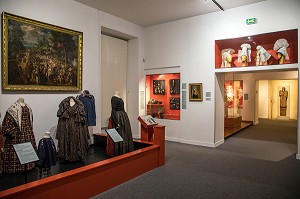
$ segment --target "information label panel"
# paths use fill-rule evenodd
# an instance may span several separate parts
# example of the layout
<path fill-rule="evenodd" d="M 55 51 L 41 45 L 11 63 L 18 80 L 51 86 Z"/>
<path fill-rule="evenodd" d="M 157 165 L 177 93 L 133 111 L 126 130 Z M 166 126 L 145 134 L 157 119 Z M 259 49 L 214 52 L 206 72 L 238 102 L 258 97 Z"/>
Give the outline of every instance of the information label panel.
<path fill-rule="evenodd" d="M 105 130 L 110 137 L 113 141 L 114 143 L 123 141 L 123 139 L 119 134 L 115 128 L 111 128 L 113 129 L 107 129 Z"/>
<path fill-rule="evenodd" d="M 36 161 L 40 160 L 39 159 L 33 147 L 31 142 L 26 142 L 28 143 L 14 144 L 13 146 L 15 150 L 21 164 L 24 164 Z"/>
<path fill-rule="evenodd" d="M 154 125 L 158 124 L 151 115 L 146 115 L 144 116 L 140 116 L 141 119 L 148 125 Z"/>

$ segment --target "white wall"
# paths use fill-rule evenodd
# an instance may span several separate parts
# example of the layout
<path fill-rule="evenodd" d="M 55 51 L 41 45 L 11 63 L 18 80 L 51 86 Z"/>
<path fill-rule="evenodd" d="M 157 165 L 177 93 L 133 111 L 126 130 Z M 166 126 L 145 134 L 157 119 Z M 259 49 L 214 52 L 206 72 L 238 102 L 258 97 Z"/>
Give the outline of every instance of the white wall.
<path fill-rule="evenodd" d="M 127 109 L 126 98 L 127 91 L 126 87 L 127 65 L 127 41 L 119 39 L 104 35 L 102 35 L 101 38 L 101 95 L 102 93 L 101 102 L 101 128 L 107 127 L 109 122 L 109 118 L 111 115 L 111 97 L 118 91 L 120 96 L 124 102 L 124 106 L 125 110 Z"/>
<path fill-rule="evenodd" d="M 139 125 L 137 119 L 139 112 L 138 102 L 139 96 L 139 86 L 143 77 L 143 69 L 144 41 L 143 28 L 134 24 L 84 5 L 72 0 L 25 0 L 21 1 L 13 0 L 0 0 L 0 10 L 17 15 L 60 26 L 71 29 L 83 32 L 83 90 L 87 89 L 95 96 L 96 102 L 97 126 L 91 129 L 95 132 L 101 132 L 101 70 L 101 26 L 135 37 L 128 42 L 128 60 L 127 67 L 130 77 L 127 83 L 127 99 L 128 103 L 127 112 L 130 119 L 134 136 L 138 138 L 139 132 Z M 4 115 L 8 107 L 21 96 L 22 96 L 32 109 L 34 114 L 34 131 L 37 142 L 39 141 L 45 132 L 57 124 L 57 119 L 56 115 L 59 103 L 65 98 L 69 96 L 75 96 L 79 93 L 51 92 L 5 92 L 1 91 L 0 100 L 0 112 Z"/>
<path fill-rule="evenodd" d="M 99 92 L 100 88 L 99 77 L 100 73 L 98 56 L 99 52 L 99 47 L 97 42 L 99 33 L 98 28 L 98 12 L 97 10 L 76 2 L 69 0 L 54 0 L 50 1 L 46 0 L 23 0 L 25 1 L 11 0 L 8 1 L 2 0 L 0 2 L 0 12 L 4 11 L 13 14 L 67 28 L 83 32 L 83 89 L 87 89 L 95 96 L 96 102 L 97 113 L 100 113 Z M 50 130 L 50 128 L 57 125 L 58 119 L 56 115 L 59 103 L 65 98 L 69 96 L 75 96 L 79 93 L 53 92 L 21 92 L 23 91 L 5 92 L 1 91 L 0 100 L 0 111 L 2 114 L 1 122 L 7 109 L 7 108 L 21 96 L 25 98 L 25 102 L 32 108 L 34 116 L 33 128 L 37 142 L 39 141 L 45 132 Z M 97 124 L 100 124 L 99 117 L 97 117 Z M 97 125 L 95 130 L 99 129 Z"/>
<path fill-rule="evenodd" d="M 143 91 L 145 87 L 144 75 L 143 71 L 144 65 L 143 61 L 144 55 L 144 29 L 141 27 L 119 18 L 109 14 L 99 11 L 99 31 L 103 27 L 110 29 L 129 36 L 129 38 L 133 38 L 128 41 L 127 81 L 127 100 L 127 113 L 131 123 L 132 132 L 134 137 L 136 138 L 140 136 L 139 130 L 139 123 L 137 119 L 139 115 L 144 115 L 145 110 L 139 110 L 139 86 Z"/>
<path fill-rule="evenodd" d="M 269 98 L 268 96 L 269 90 L 268 85 L 268 81 L 266 80 L 260 80 L 262 81 L 258 81 L 259 87 L 259 92 L 258 90 L 259 95 L 259 99 L 258 106 L 259 106 L 258 111 L 258 117 L 261 118 L 268 118 L 268 111 L 269 103 L 268 105 L 269 100 L 265 100 Z"/>
<path fill-rule="evenodd" d="M 212 91 L 212 101 L 194 102 L 188 102 L 187 109 L 181 111 L 181 122 L 170 122 L 167 127 L 166 136 L 176 138 L 180 141 L 193 144 L 197 144 L 205 146 L 215 146 L 222 141 L 222 129 L 214 127 L 223 125 L 224 115 L 222 111 L 216 116 L 215 103 L 223 103 L 223 98 L 215 88 L 216 83 L 223 77 L 218 77 L 215 82 L 214 53 L 215 40 L 233 38 L 278 31 L 291 29 L 300 28 L 300 24 L 299 20 L 293 20 L 300 18 L 300 1 L 296 0 L 288 0 L 284 2 L 277 0 L 270 0 L 250 5 L 209 14 L 158 25 L 146 28 L 145 37 L 145 47 L 146 63 L 145 68 L 156 68 L 174 66 L 180 66 L 181 76 L 181 81 L 186 83 L 199 82 L 203 82 L 203 92 Z M 244 92 L 249 94 L 249 100 L 245 104 L 243 119 L 248 120 L 254 119 L 254 113 L 250 111 L 250 107 L 254 107 L 255 93 L 255 82 L 250 81 L 251 75 L 245 77 L 247 81 L 251 82 L 249 85 L 244 84 Z M 258 23 L 254 25 L 246 25 L 245 19 L 255 17 L 258 19 Z M 177 129 L 180 133 L 179 135 L 175 132 L 170 131 L 169 129 Z"/>

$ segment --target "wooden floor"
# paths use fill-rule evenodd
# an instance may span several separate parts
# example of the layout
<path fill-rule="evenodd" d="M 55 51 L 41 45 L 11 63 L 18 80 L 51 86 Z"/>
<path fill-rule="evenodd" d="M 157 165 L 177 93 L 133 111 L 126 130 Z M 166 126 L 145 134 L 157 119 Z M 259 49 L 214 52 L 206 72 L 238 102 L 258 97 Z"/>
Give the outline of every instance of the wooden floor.
<path fill-rule="evenodd" d="M 241 126 L 236 128 L 224 128 L 224 137 L 225 139 L 233 135 L 246 128 L 252 125 L 253 123 L 254 122 L 242 121 Z"/>

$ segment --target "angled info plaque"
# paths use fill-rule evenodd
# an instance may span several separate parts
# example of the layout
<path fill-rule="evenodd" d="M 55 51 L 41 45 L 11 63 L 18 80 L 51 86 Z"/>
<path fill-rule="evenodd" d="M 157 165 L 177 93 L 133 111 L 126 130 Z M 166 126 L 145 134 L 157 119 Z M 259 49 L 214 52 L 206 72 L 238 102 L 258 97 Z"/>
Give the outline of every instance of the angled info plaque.
<path fill-rule="evenodd" d="M 123 141 L 123 139 L 119 134 L 115 128 L 111 128 L 113 129 L 107 129 L 105 130 L 109 136 L 113 141 L 114 143 Z"/>
<path fill-rule="evenodd" d="M 140 117 L 145 124 L 148 125 L 157 125 L 158 124 L 151 115 L 146 115 L 144 116 L 140 116 Z"/>
<path fill-rule="evenodd" d="M 23 165 L 24 164 L 36 161 L 40 160 L 39 159 L 33 147 L 31 142 L 25 142 L 27 143 L 15 144 L 13 146 L 14 148 L 21 164 Z"/>

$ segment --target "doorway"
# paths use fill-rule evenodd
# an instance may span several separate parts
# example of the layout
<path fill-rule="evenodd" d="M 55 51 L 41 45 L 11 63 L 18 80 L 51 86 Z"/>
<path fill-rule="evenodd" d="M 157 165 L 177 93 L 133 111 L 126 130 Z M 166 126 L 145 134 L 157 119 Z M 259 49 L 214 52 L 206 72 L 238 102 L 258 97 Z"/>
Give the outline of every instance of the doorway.
<path fill-rule="evenodd" d="M 109 118 L 111 114 L 111 98 L 118 90 L 119 96 L 123 99 L 125 108 L 126 108 L 126 91 L 127 85 L 126 87 L 127 81 L 127 41 L 109 36 L 102 34 L 101 37 L 101 111 L 101 128 L 107 128 Z"/>
<path fill-rule="evenodd" d="M 225 105 L 224 95 L 225 91 L 224 82 L 229 79 L 225 76 L 232 76 L 234 80 L 243 80 L 243 92 L 244 100 L 242 113 L 241 113 L 243 120 L 252 121 L 254 125 L 243 130 L 226 140 L 226 142 L 234 140 L 238 143 L 241 148 L 246 147 L 252 147 L 245 144 L 248 142 L 257 141 L 263 148 L 265 143 L 272 144 L 269 146 L 273 149 L 268 151 L 272 153 L 281 148 L 283 153 L 288 149 L 288 153 L 296 153 L 298 148 L 297 144 L 297 140 L 299 132 L 298 127 L 298 84 L 298 71 L 284 71 L 280 72 L 266 71 L 268 72 L 261 71 L 261 72 L 225 73 L 216 75 L 216 107 L 219 107 L 219 103 Z M 284 121 L 280 114 L 280 105 L 279 92 L 283 87 L 285 87 L 288 92 L 288 97 L 286 115 L 289 119 Z M 216 124 L 221 124 L 224 128 L 224 118 L 225 110 L 223 113 L 220 109 L 216 109 Z M 215 143 L 221 143 L 221 141 L 216 139 L 222 136 L 224 137 L 224 131 L 220 134 L 220 128 L 216 126 L 215 134 Z M 262 133 L 258 133 L 261 129 L 269 135 L 265 135 Z M 253 132 L 249 134 L 243 133 L 251 130 Z M 252 144 L 253 152 L 255 148 L 255 144 Z M 236 151 L 243 150 L 234 147 Z M 279 143 L 282 146 L 274 146 Z M 240 141 L 247 141 L 244 144 Z M 276 129 L 280 132 L 275 133 Z M 222 114 L 222 119 L 219 115 Z M 278 154 L 281 152 L 275 152 Z"/>
<path fill-rule="evenodd" d="M 258 97 L 257 101 L 258 106 L 256 107 L 257 117 L 259 118 L 263 118 L 275 120 L 298 120 L 298 79 L 286 79 L 280 80 L 259 80 L 256 82 Z"/>

